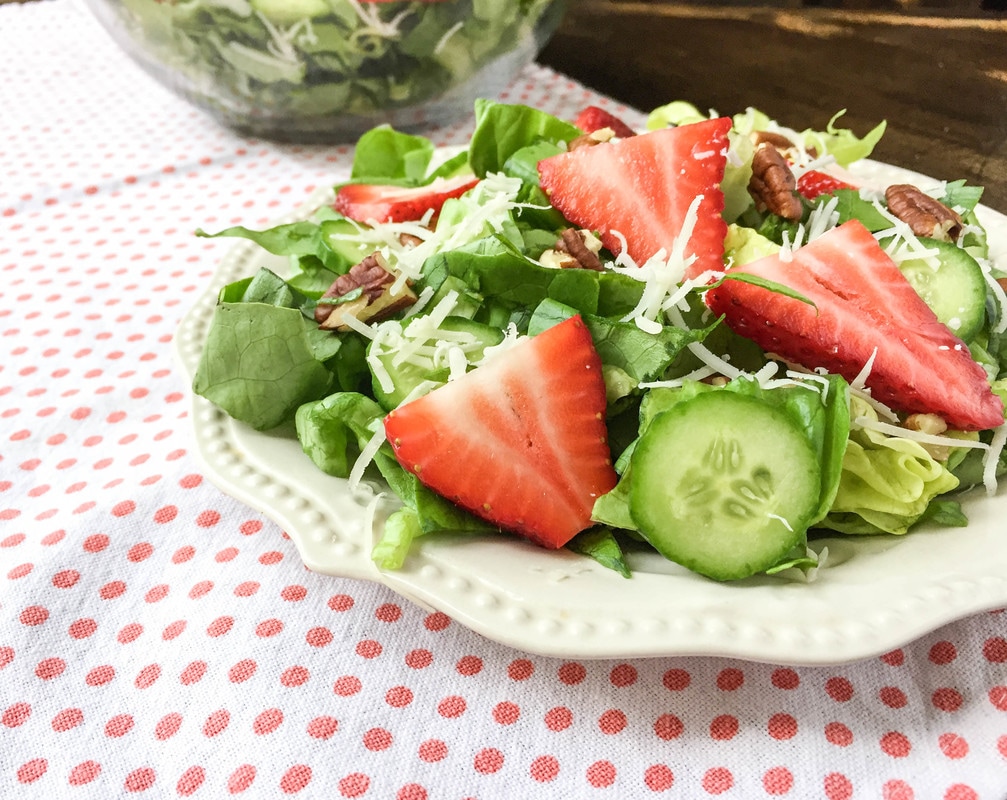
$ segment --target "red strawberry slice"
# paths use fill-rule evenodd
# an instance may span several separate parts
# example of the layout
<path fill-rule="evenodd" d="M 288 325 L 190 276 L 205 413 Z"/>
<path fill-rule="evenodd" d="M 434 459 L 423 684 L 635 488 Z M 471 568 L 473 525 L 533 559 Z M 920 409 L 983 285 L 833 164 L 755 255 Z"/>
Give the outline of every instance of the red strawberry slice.
<path fill-rule="evenodd" d="M 421 219 L 426 212 L 432 209 L 436 216 L 447 199 L 460 196 L 476 185 L 479 179 L 468 174 L 446 179 L 439 178 L 426 185 L 412 188 L 389 185 L 361 184 L 346 184 L 337 191 L 334 208 L 346 217 L 362 223 L 415 221 Z"/>
<path fill-rule="evenodd" d="M 596 106 L 587 106 L 580 113 L 574 122 L 575 126 L 587 133 L 591 133 L 606 128 L 611 129 L 617 137 L 624 138 L 633 136 L 637 133 L 620 119 L 606 110 Z"/>
<path fill-rule="evenodd" d="M 797 191 L 808 200 L 812 200 L 823 194 L 830 194 L 840 189 L 852 189 L 856 187 L 840 179 L 821 171 L 812 169 L 804 173 L 797 180 Z"/>
<path fill-rule="evenodd" d="M 695 225 L 684 253 L 698 256 L 686 277 L 694 277 L 706 270 L 723 270 L 723 243 L 728 229 L 721 215 L 725 203 L 720 185 L 724 172 L 731 119 L 719 118 L 677 127 L 663 129 L 612 142 L 579 148 L 539 161 L 540 183 L 554 204 L 572 224 L 599 232 L 603 244 L 614 253 L 622 252 L 617 232 L 626 238 L 628 255 L 640 265 L 662 248 L 670 252 L 684 225 L 692 201 L 702 194 Z"/>
<path fill-rule="evenodd" d="M 871 234 L 858 220 L 843 224 L 796 251 L 788 262 L 775 254 L 732 269 L 787 285 L 814 302 L 813 306 L 754 285 L 729 280 L 706 293 L 706 302 L 716 314 L 723 314 L 730 327 L 771 352 L 809 368 L 823 367 L 852 381 L 877 350 L 866 384 L 874 398 L 901 412 L 933 413 L 942 416 L 951 428 L 981 431 L 1004 423 L 1003 403 L 991 390 L 985 371 L 971 358 L 967 346 L 939 321 Z"/>
<path fill-rule="evenodd" d="M 387 437 L 399 462 L 426 486 L 482 518 L 549 548 L 559 548 L 588 526 L 595 499 L 615 486 L 616 478 L 610 459 L 605 421 L 605 390 L 600 361 L 589 332 L 578 315 L 518 344 L 472 372 L 392 411 L 383 421 Z"/>

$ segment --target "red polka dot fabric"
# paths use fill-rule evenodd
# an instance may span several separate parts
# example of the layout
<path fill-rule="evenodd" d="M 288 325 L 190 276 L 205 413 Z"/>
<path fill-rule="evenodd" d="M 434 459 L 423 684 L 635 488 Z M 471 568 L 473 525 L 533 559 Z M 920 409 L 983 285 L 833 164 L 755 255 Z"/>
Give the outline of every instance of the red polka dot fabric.
<path fill-rule="evenodd" d="M 1007 620 L 1002 612 L 981 614 L 941 629 L 882 657 L 846 666 L 801 668 L 711 658 L 569 661 L 529 655 L 483 639 L 443 614 L 426 611 L 376 584 L 311 574 L 280 527 L 214 488 L 191 455 L 185 381 L 170 357 L 173 333 L 229 244 L 194 237 L 195 227 L 260 226 L 294 208 L 316 189 L 348 175 L 351 148 L 280 145 L 237 137 L 161 88 L 124 57 L 92 20 L 67 0 L 0 7 L 0 132 L 0 798 L 53 798 L 286 796 L 407 800 L 618 797 L 976 800 L 1007 797 Z M 643 117 L 543 67 L 525 70 L 505 96 L 571 118 L 586 103 L 604 104 L 638 124 Z M 438 144 L 462 143 L 470 127 L 465 122 L 429 133 Z"/>

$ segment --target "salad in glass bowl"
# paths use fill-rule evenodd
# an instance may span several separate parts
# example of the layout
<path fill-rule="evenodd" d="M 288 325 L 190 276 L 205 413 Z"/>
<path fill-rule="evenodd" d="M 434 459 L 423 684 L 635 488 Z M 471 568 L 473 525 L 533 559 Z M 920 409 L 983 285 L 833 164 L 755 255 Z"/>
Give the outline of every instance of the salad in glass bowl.
<path fill-rule="evenodd" d="M 518 0 L 514 3 L 479 0 L 85 0 L 86 5 L 126 52 L 159 81 L 241 133 L 286 141 L 328 143 L 350 141 L 377 124 L 387 123 L 403 130 L 449 122 L 470 112 L 475 98 L 498 95 L 524 66 L 530 62 L 557 27 L 565 9 L 565 0 Z"/>
<path fill-rule="evenodd" d="M 830 121 L 824 131 L 789 129 L 753 109 L 727 118 L 676 102 L 652 112 L 647 131 L 634 131 L 602 109 L 590 106 L 573 123 L 525 106 L 478 101 L 474 133 L 466 149 L 444 153 L 425 138 L 382 127 L 370 130 L 357 144 L 351 178 L 306 218 L 258 231 L 239 226 L 207 235 L 240 236 L 289 261 L 289 271 L 262 269 L 221 289 L 193 376 L 193 391 L 254 430 L 293 430 L 307 459 L 350 489 L 377 480 L 397 506 L 375 533 L 374 562 L 383 570 L 399 568 L 422 536 L 437 532 L 484 535 L 506 531 L 551 549 L 566 547 L 629 576 L 629 554 L 642 549 L 717 582 L 780 574 L 813 575 L 824 563 L 819 536 L 905 535 L 921 525 L 966 526 L 958 492 L 980 486 L 992 495 L 1004 470 L 1007 323 L 1002 254 L 994 256 L 978 213 L 981 190 L 962 181 L 889 180 L 867 160 L 885 124 L 860 137 Z"/>

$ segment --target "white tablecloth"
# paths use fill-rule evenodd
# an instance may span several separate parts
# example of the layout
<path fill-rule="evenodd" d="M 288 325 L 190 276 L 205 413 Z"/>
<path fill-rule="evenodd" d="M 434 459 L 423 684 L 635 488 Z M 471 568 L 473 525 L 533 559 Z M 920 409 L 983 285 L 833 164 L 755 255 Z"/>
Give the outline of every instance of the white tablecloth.
<path fill-rule="evenodd" d="M 230 243 L 193 237 L 195 227 L 260 226 L 295 207 L 314 190 L 349 174 L 350 147 L 300 147 L 241 139 L 161 88 L 123 56 L 95 23 L 66 0 L 0 7 L 0 573 L 0 798 L 151 796 L 359 797 L 401 800 L 628 797 L 995 799 L 1007 798 L 1007 627 L 1003 613 L 986 613 L 952 624 L 883 657 L 841 667 L 794 668 L 714 658 L 566 661 L 528 655 L 488 641 L 439 613 L 428 613 L 379 585 L 308 573 L 279 526 L 215 489 L 195 463 L 186 415 L 188 386 L 171 358 L 172 333 Z M 537 65 L 525 71 L 505 96 L 571 118 L 587 103 L 600 103 L 638 123 L 641 116 Z M 429 133 L 438 144 L 463 143 L 469 123 Z"/>

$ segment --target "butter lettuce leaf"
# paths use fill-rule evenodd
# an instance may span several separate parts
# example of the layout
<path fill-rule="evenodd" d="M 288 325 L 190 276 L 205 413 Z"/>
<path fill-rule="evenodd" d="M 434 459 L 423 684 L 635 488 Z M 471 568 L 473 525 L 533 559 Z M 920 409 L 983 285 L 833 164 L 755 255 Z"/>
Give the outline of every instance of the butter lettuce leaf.
<path fill-rule="evenodd" d="M 839 487 L 829 512 L 818 526 L 849 534 L 873 534 L 878 533 L 903 534 L 926 513 L 929 505 L 939 496 L 958 488 L 959 481 L 943 462 L 936 459 L 918 442 L 864 428 L 855 428 L 851 432 L 844 456 Z M 876 412 L 865 402 L 854 396 L 851 400 L 851 416 L 877 420 Z"/>

